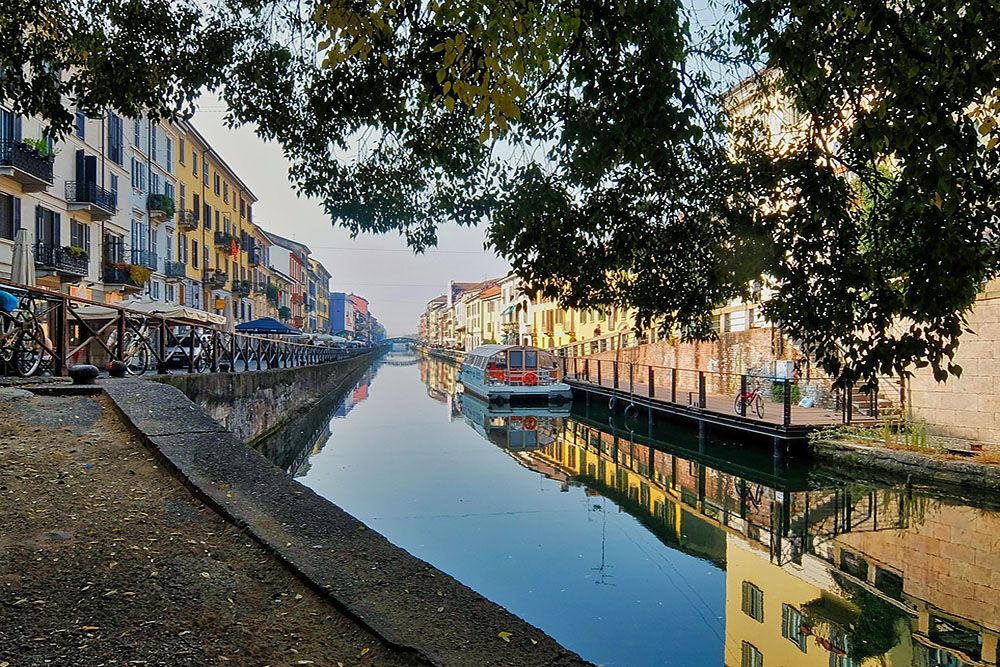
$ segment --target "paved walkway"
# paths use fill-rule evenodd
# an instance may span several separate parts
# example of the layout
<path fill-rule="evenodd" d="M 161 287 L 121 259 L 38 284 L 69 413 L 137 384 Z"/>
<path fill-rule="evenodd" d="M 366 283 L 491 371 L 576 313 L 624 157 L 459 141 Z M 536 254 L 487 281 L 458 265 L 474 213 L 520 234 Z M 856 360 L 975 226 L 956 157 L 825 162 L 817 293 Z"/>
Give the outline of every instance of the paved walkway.
<path fill-rule="evenodd" d="M 118 418 L 104 398 L 31 396 L 17 388 L 0 388 L 0 662 L 12 666 L 53 664 L 58 665 L 416 665 L 413 656 L 395 651 L 319 595 L 243 532 L 209 509 L 161 467 Z"/>

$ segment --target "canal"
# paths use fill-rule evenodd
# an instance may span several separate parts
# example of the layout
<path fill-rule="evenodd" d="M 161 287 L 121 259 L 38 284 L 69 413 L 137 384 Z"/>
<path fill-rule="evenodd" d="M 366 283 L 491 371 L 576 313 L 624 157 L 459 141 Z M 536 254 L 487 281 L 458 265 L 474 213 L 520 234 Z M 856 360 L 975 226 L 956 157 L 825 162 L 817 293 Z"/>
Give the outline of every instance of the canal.
<path fill-rule="evenodd" d="M 866 483 L 799 462 L 776 468 L 769 451 L 748 443 L 698 438 L 697 432 L 676 424 L 628 420 L 593 406 L 575 405 L 553 413 L 538 409 L 499 413 L 460 392 L 451 363 L 393 351 L 379 360 L 343 398 L 333 398 L 265 448 L 276 464 L 395 543 L 535 625 L 590 661 L 605 665 L 851 666 L 878 665 L 917 667 L 995 665 L 1000 624 L 1000 511 L 931 491 Z"/>

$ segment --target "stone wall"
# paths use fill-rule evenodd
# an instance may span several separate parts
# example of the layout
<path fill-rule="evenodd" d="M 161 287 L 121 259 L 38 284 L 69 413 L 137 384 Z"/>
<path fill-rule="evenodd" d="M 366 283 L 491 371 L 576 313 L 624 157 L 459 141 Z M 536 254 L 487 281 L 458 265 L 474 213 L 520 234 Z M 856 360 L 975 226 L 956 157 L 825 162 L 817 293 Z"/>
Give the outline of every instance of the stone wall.
<path fill-rule="evenodd" d="M 944 383 L 937 383 L 928 369 L 920 369 L 910 383 L 911 412 L 914 418 L 927 423 L 929 432 L 934 435 L 983 443 L 988 449 L 1000 449 L 1000 352 L 1000 281 L 993 281 L 981 294 L 968 320 L 968 326 L 976 333 L 963 335 L 954 361 L 964 369 L 960 378 L 951 377 Z"/>
<path fill-rule="evenodd" d="M 303 412 L 325 396 L 342 390 L 344 385 L 356 378 L 358 373 L 371 363 L 375 352 L 359 357 L 312 366 L 234 373 L 204 373 L 157 376 L 157 380 L 177 388 L 218 422 L 244 442 L 253 441 Z"/>

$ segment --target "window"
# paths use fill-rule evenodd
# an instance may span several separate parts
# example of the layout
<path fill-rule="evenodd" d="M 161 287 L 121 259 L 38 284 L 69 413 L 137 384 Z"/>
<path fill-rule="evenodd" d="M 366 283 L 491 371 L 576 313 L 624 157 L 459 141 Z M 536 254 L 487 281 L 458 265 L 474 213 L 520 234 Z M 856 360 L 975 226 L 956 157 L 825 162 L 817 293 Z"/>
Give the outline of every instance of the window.
<path fill-rule="evenodd" d="M 252 222 L 253 221 L 252 214 L 252 207 L 248 203 L 247 208 L 247 216 L 248 221 Z"/>
<path fill-rule="evenodd" d="M 173 200 L 175 195 L 174 186 L 171 182 L 164 182 L 164 194 L 169 197 Z"/>
<path fill-rule="evenodd" d="M 108 119 L 108 145 L 107 154 L 110 159 L 120 166 L 124 164 L 124 147 L 123 122 L 122 118 L 110 112 Z"/>
<path fill-rule="evenodd" d="M 135 118 L 133 124 L 133 128 L 134 134 L 133 139 L 133 143 L 136 148 L 140 148 L 141 144 L 141 122 L 139 118 Z"/>
<path fill-rule="evenodd" d="M 188 247 L 186 239 L 182 236 L 178 236 L 178 261 L 182 263 L 186 263 L 188 256 Z"/>
<path fill-rule="evenodd" d="M 173 173 L 173 150 L 172 139 L 169 137 L 167 137 L 165 147 L 166 145 L 166 169 L 168 173 Z"/>
<path fill-rule="evenodd" d="M 113 173 L 110 177 L 110 190 L 114 193 L 115 197 L 116 202 L 119 188 L 119 176 Z"/>
<path fill-rule="evenodd" d="M 742 586 L 742 611 L 750 617 L 759 622 L 763 622 L 763 592 L 753 584 L 747 581 L 743 581 Z"/>
<path fill-rule="evenodd" d="M 186 146 L 186 141 L 184 137 L 178 137 L 178 154 L 179 160 L 181 164 L 185 164 Z"/>
<path fill-rule="evenodd" d="M 217 232 L 221 229 L 220 224 L 220 212 L 219 210 L 215 210 L 215 228 Z"/>
<path fill-rule="evenodd" d="M 193 239 L 191 241 L 191 256 L 192 264 L 194 268 L 198 268 L 199 264 L 199 257 L 198 244 L 197 240 Z"/>
<path fill-rule="evenodd" d="M 78 108 L 75 113 L 75 119 L 74 128 L 76 136 L 81 139 L 85 139 L 86 121 L 86 115 Z"/>
<path fill-rule="evenodd" d="M 196 151 L 193 148 L 191 152 L 192 162 L 192 172 L 194 176 L 198 177 L 198 156 Z"/>
<path fill-rule="evenodd" d="M 742 648 L 741 667 L 763 667 L 763 657 L 760 651 L 754 646 L 746 641 L 742 641 Z"/>
<path fill-rule="evenodd" d="M 209 184 L 209 172 L 210 170 L 208 161 L 206 160 L 203 165 L 202 173 L 203 181 L 203 185 L 207 187 Z"/>
<path fill-rule="evenodd" d="M 203 206 L 204 225 L 206 229 L 211 229 L 212 225 L 212 210 L 210 205 L 206 203 Z"/>
<path fill-rule="evenodd" d="M 197 194 L 193 194 L 192 197 L 193 199 L 192 210 L 195 221 L 202 219 L 201 218 L 202 209 L 200 203 L 200 196 Z"/>
<path fill-rule="evenodd" d="M 75 219 L 71 219 L 70 224 L 71 239 L 70 244 L 72 247 L 81 248 L 90 253 L 91 248 L 90 235 L 90 229 L 89 225 L 80 222 Z"/>
<path fill-rule="evenodd" d="M 176 301 L 175 294 L 174 284 L 169 283 L 165 285 L 165 301 L 172 303 Z"/>
<path fill-rule="evenodd" d="M 246 202 L 241 196 L 239 199 L 239 204 L 240 218 L 246 218 Z"/>
<path fill-rule="evenodd" d="M 227 181 L 223 185 L 223 199 L 225 203 L 229 203 L 229 186 Z"/>
<path fill-rule="evenodd" d="M 6 194 L 0 194 L 0 238 L 13 240 L 16 232 L 20 227 L 20 220 L 21 202 L 19 198 Z"/>
<path fill-rule="evenodd" d="M 155 172 L 151 172 L 150 177 L 150 192 L 156 194 L 160 194 L 160 175 Z"/>
<path fill-rule="evenodd" d="M 152 280 L 154 281 L 150 281 L 150 292 L 153 299 L 158 300 L 160 296 L 160 285 L 158 281 Z"/>
<path fill-rule="evenodd" d="M 217 196 L 220 195 L 221 183 L 221 179 L 219 173 L 216 171 L 214 174 L 214 191 Z"/>
<path fill-rule="evenodd" d="M 146 165 L 141 159 L 133 157 L 132 160 L 132 185 L 136 190 L 145 191 L 146 187 Z"/>
<path fill-rule="evenodd" d="M 154 162 L 157 161 L 157 136 L 156 127 L 150 124 L 149 135 L 150 133 L 150 148 L 149 153 L 150 157 Z"/>
<path fill-rule="evenodd" d="M 36 206 L 36 231 L 35 240 L 41 245 L 49 247 L 54 247 L 60 245 L 60 235 L 61 219 L 60 214 L 40 206 Z"/>
<path fill-rule="evenodd" d="M 804 653 L 806 652 L 806 636 L 802 631 L 803 619 L 799 611 L 787 604 L 782 604 L 782 636 L 798 646 L 800 650 Z"/>
<path fill-rule="evenodd" d="M 182 211 L 186 210 L 186 189 L 184 183 L 179 183 L 179 205 L 177 208 L 178 211 Z"/>

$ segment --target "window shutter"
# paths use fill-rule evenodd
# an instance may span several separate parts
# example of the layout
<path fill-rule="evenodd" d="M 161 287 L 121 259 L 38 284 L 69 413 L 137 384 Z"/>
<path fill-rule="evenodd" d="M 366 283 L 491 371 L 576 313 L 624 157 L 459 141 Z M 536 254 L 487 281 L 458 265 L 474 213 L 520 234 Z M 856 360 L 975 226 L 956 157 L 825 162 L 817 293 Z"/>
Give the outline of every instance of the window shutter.
<path fill-rule="evenodd" d="M 35 240 L 38 241 L 42 238 L 43 234 L 43 210 L 40 205 L 36 205 L 36 217 Z"/>
<path fill-rule="evenodd" d="M 13 122 L 13 139 L 16 141 L 20 141 L 22 138 L 22 119 L 20 115 L 15 115 Z"/>
<path fill-rule="evenodd" d="M 12 197 L 12 214 L 13 230 L 15 234 L 21 227 L 21 199 L 17 197 Z"/>
<path fill-rule="evenodd" d="M 53 212 L 53 237 L 52 241 L 55 248 L 61 245 L 61 214 Z"/>

